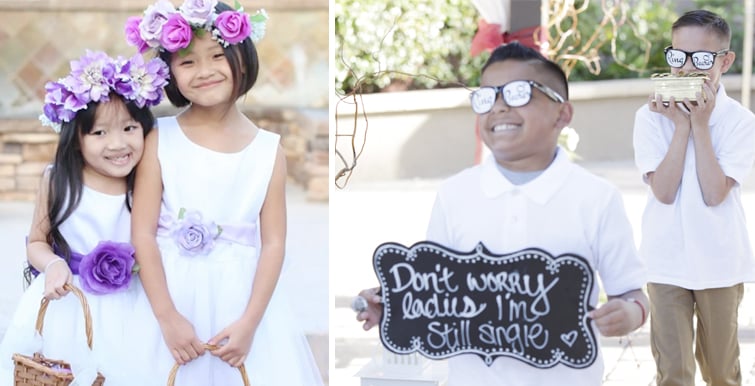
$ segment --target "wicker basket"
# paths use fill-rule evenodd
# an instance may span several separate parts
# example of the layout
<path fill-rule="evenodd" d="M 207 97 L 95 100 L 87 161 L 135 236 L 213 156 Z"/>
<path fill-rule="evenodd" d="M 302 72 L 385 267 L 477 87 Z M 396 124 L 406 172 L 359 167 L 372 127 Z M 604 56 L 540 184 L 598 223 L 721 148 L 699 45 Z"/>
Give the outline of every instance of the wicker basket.
<path fill-rule="evenodd" d="M 180 366 L 177 362 L 171 370 L 168 377 L 167 386 L 174 386 L 177 373 L 180 367 Z M 251 386 L 246 372 L 245 366 L 243 364 L 237 369 L 239 369 L 243 382 L 244 386 Z M 205 344 L 205 350 L 216 350 L 217 346 Z"/>
<path fill-rule="evenodd" d="M 70 364 L 61 360 L 55 360 L 44 358 L 41 353 L 36 353 L 31 357 L 19 354 L 13 354 L 13 360 L 15 365 L 14 372 L 14 386 L 66 386 L 70 385 L 74 378 L 70 368 Z M 87 337 L 87 343 L 90 349 L 92 348 L 92 324 L 91 315 L 87 301 L 82 292 L 77 288 L 66 283 L 65 287 L 77 296 L 82 306 L 85 319 L 85 329 Z M 39 311 L 37 316 L 36 327 L 37 332 L 42 335 L 43 326 L 45 313 L 49 304 L 49 300 L 45 298 L 41 302 Z M 103 376 L 99 373 L 92 386 L 102 386 L 105 380 Z"/>

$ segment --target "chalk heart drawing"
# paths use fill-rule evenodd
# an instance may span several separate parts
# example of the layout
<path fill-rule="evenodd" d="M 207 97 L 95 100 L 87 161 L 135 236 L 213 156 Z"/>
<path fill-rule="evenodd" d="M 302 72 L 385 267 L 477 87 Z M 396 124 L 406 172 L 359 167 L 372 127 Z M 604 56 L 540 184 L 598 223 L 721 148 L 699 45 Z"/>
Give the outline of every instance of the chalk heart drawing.
<path fill-rule="evenodd" d="M 499 357 L 514 358 L 537 368 L 548 368 L 561 364 L 574 368 L 585 368 L 593 364 L 597 356 L 597 341 L 588 316 L 589 300 L 594 284 L 594 272 L 585 258 L 572 254 L 563 254 L 556 257 L 539 248 L 529 248 L 506 254 L 493 254 L 481 243 L 469 252 L 459 252 L 429 241 L 421 241 L 409 247 L 395 243 L 384 243 L 376 248 L 373 258 L 374 268 L 381 287 L 384 308 L 380 326 L 381 341 L 388 350 L 398 354 L 417 352 L 431 359 L 441 359 L 462 354 L 477 354 L 489 366 Z"/>
<path fill-rule="evenodd" d="M 572 347 L 578 336 L 578 332 L 575 330 L 573 330 L 567 333 L 562 333 L 560 337 L 562 341 L 570 347 Z"/>

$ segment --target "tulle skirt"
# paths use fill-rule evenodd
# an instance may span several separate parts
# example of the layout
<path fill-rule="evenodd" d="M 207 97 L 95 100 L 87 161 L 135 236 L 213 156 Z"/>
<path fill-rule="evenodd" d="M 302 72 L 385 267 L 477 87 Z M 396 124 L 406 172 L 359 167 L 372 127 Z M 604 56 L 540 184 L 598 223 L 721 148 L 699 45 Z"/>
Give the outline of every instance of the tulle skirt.
<path fill-rule="evenodd" d="M 178 311 L 192 323 L 200 340 L 207 342 L 224 328 L 238 319 L 246 308 L 250 297 L 257 264 L 256 248 L 233 243 L 218 243 L 209 255 L 188 257 L 180 255 L 172 239 L 158 238 L 169 291 Z M 258 386 L 297 386 L 322 385 L 322 381 L 305 337 L 295 319 L 282 289 L 277 287 L 256 330 L 245 366 L 251 385 Z M 139 336 L 131 342 L 134 354 L 132 374 L 138 375 L 139 386 L 165 385 L 169 373 L 175 362 L 162 337 L 161 332 L 145 293 L 141 291 L 138 297 L 133 315 L 133 324 L 139 328 Z M 179 368 L 175 386 L 225 386 L 242 385 L 239 370 L 230 366 L 207 351 L 203 356 Z"/>
<path fill-rule="evenodd" d="M 133 339 L 133 333 L 128 325 L 139 289 L 137 285 L 138 280 L 133 278 L 128 290 L 105 295 L 95 295 L 84 292 L 89 306 L 92 319 L 93 347 L 91 352 L 86 344 L 85 321 L 83 311 L 79 299 L 72 293 L 58 300 L 51 301 L 46 311 L 42 336 L 35 333 L 35 325 L 45 284 L 44 274 L 40 274 L 30 285 L 20 299 L 16 310 L 0 344 L 0 386 L 13 385 L 13 363 L 11 359 L 14 353 L 32 356 L 34 352 L 42 352 L 45 357 L 70 363 L 75 375 L 79 380 L 94 379 L 98 371 L 104 375 L 108 386 L 124 385 L 133 385 L 126 363 L 132 358 L 124 342 Z M 78 275 L 74 275 L 73 284 L 80 288 Z"/>

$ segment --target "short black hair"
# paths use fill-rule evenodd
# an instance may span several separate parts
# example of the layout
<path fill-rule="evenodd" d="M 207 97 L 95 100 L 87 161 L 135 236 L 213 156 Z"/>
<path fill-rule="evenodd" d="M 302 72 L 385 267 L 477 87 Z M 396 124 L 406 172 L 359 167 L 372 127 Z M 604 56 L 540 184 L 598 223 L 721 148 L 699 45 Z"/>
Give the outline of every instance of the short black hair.
<path fill-rule="evenodd" d="M 717 14 L 707 10 L 691 10 L 684 14 L 675 21 L 672 26 L 672 32 L 677 30 L 679 28 L 690 26 L 702 27 L 710 29 L 729 44 L 731 40 L 731 30 L 726 20 Z"/>
<path fill-rule="evenodd" d="M 259 66 L 258 55 L 254 44 L 249 36 L 241 42 L 223 48 L 224 54 L 228 61 L 233 78 L 234 90 L 232 97 L 234 101 L 249 91 L 256 82 L 259 70 Z M 177 107 L 187 106 L 190 102 L 179 90 L 177 85 L 173 76 L 171 76 L 165 88 L 165 93 L 172 104 Z M 172 53 L 166 50 L 160 52 L 159 57 L 170 66 L 172 58 L 176 53 Z M 218 2 L 215 8 L 216 13 L 220 13 L 224 11 L 235 11 L 230 6 L 222 2 Z"/>
<path fill-rule="evenodd" d="M 502 45 L 493 50 L 490 56 L 482 68 L 482 74 L 491 64 L 508 60 L 513 60 L 530 62 L 534 62 L 533 64 L 541 66 L 544 71 L 552 75 L 562 83 L 564 94 L 563 96 L 567 101 L 569 97 L 567 76 L 559 65 L 543 56 L 540 52 L 532 48 L 522 45 L 517 40 L 511 43 Z"/>

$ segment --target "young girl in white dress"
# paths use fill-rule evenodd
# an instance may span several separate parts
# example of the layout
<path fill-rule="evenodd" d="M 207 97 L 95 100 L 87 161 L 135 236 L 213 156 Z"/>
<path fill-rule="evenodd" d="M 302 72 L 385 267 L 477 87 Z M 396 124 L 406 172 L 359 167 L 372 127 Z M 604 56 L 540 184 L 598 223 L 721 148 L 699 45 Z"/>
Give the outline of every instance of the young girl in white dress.
<path fill-rule="evenodd" d="M 71 64 L 72 72 L 65 78 L 47 84 L 44 111 L 40 119 L 60 134 L 54 161 L 44 172 L 27 241 L 28 275 L 36 275 L 20 300 L 16 311 L 0 345 L 0 385 L 13 385 L 13 353 L 30 356 L 40 351 L 45 357 L 70 363 L 75 377 L 83 385 L 91 385 L 98 371 L 105 377 L 107 385 L 132 385 L 122 363 L 130 358 L 123 341 L 129 339 L 124 322 L 131 313 L 137 293 L 133 249 L 130 243 L 130 192 L 133 185 L 134 169 L 143 154 L 144 139 L 155 123 L 149 107 L 159 103 L 168 72 L 167 65 L 159 59 L 144 62 L 141 56 L 114 59 L 101 52 L 89 52 Z M 93 328 L 92 351 L 87 347 L 82 306 L 67 284 L 81 289 L 90 307 Z M 35 322 L 42 297 L 50 300 L 41 337 L 35 333 Z"/>
<path fill-rule="evenodd" d="M 283 261 L 286 231 L 285 162 L 278 135 L 258 127 L 244 115 L 234 103 L 255 84 L 259 65 L 254 42 L 264 34 L 265 12 L 250 15 L 215 1 L 187 1 L 178 10 L 165 0 L 148 7 L 142 18 L 130 18 L 126 28 L 127 39 L 142 51 L 155 47 L 170 68 L 171 78 L 165 92 L 175 107 L 187 107 L 176 116 L 158 119 L 157 129 L 147 136 L 143 161 L 138 166 L 134 195 L 132 235 L 145 296 L 138 299 L 134 323 L 145 327 L 135 343 L 134 372 L 143 374 L 138 385 L 163 385 L 175 363 L 179 364 L 175 386 L 242 385 L 240 371 L 245 369 L 252 386 L 323 384 L 306 341 L 277 284 Z"/>

